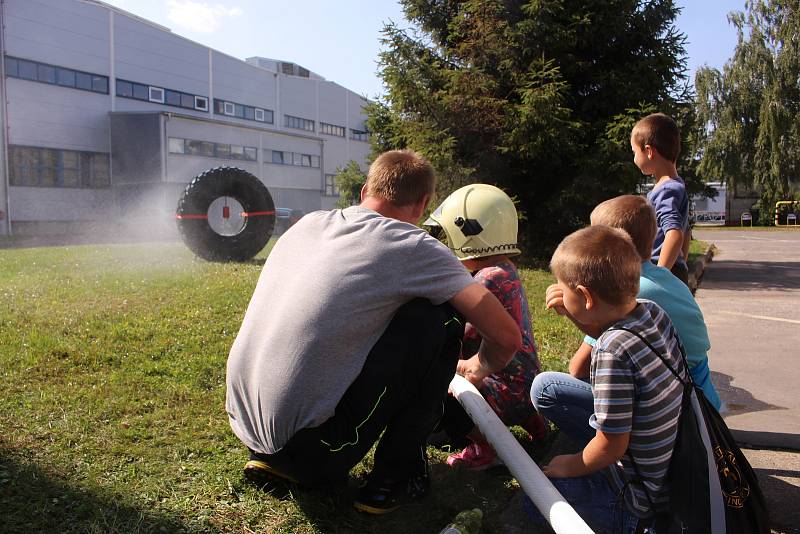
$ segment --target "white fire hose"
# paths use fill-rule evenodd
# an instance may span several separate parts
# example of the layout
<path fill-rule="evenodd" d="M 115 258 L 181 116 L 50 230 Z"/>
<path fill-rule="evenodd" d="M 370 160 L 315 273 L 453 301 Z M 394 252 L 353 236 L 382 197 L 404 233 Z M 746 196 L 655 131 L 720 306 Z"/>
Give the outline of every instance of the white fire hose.
<path fill-rule="evenodd" d="M 471 383 L 460 375 L 455 375 L 450 384 L 450 389 L 455 397 L 461 404 L 485 437 L 494 448 L 511 473 L 557 534 L 589 534 L 593 532 L 557 490 L 525 451 Z"/>

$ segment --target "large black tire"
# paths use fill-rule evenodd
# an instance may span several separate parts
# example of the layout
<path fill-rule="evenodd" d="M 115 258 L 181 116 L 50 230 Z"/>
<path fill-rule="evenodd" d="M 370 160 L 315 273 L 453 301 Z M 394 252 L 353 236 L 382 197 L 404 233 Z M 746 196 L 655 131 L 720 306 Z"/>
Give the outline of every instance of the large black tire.
<path fill-rule="evenodd" d="M 222 166 L 210 169 L 197 176 L 188 185 L 179 201 L 176 216 L 177 225 L 185 244 L 197 255 L 209 261 L 248 261 L 264 248 L 272 233 L 275 222 L 275 211 L 273 199 L 264 184 L 256 177 L 245 170 L 233 167 Z M 224 197 L 229 197 L 241 204 L 245 215 L 241 228 L 234 235 L 222 235 L 212 228 L 208 218 L 209 208 L 214 201 Z"/>

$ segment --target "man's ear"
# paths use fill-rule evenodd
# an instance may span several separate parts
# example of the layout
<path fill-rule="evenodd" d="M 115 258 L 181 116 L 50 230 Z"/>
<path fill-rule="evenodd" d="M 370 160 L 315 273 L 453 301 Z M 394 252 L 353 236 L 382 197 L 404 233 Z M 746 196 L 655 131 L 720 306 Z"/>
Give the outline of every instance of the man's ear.
<path fill-rule="evenodd" d="M 367 184 L 365 183 L 362 187 L 360 193 L 360 201 L 363 202 L 367 195 Z"/>
<path fill-rule="evenodd" d="M 586 287 L 582 285 L 578 285 L 575 289 L 577 292 L 581 294 L 585 301 L 584 305 L 586 310 L 589 311 L 594 307 L 594 299 L 592 294 L 590 290 Z"/>

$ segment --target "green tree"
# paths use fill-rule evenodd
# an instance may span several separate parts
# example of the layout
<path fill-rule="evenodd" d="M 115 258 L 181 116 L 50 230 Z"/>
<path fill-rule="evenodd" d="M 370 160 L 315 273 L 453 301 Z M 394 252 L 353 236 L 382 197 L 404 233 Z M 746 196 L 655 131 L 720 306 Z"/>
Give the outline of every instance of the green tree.
<path fill-rule="evenodd" d="M 366 176 L 357 162 L 350 160 L 345 167 L 337 168 L 337 173 L 334 178 L 334 182 L 339 193 L 339 198 L 336 204 L 338 208 L 345 208 L 360 202 L 360 191 L 366 180 Z"/>
<path fill-rule="evenodd" d="M 527 218 L 522 237 L 534 254 L 544 254 L 567 232 L 586 223 L 588 213 L 596 203 L 614 195 L 634 191 L 642 176 L 632 163 L 629 142 L 630 128 L 643 114 L 656 109 L 675 114 L 686 102 L 683 37 L 673 26 L 678 10 L 671 0 L 638 1 L 634 0 L 401 0 L 411 29 L 388 23 L 383 32 L 380 73 L 387 88 L 386 100 L 371 106 L 369 123 L 375 151 L 408 146 L 428 156 L 439 174 L 441 195 L 471 180 L 496 184 L 518 198 Z"/>
<path fill-rule="evenodd" d="M 800 42 L 797 37 L 800 32 L 800 8 L 796 1 L 776 0 L 747 0 L 744 12 L 732 12 L 728 18 L 738 32 L 738 42 L 733 55 L 721 71 L 707 67 L 697 71 L 696 80 L 698 117 L 702 132 L 699 172 L 708 178 L 760 189 L 762 193 L 760 208 L 763 223 L 768 223 L 776 200 L 793 198 L 793 183 L 797 176 L 800 152 L 800 124 L 797 119 L 800 108 Z"/>

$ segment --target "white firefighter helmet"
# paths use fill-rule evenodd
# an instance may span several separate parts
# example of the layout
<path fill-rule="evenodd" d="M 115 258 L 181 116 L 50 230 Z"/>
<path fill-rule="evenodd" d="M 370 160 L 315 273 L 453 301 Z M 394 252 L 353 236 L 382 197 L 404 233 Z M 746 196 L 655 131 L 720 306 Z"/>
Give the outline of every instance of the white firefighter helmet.
<path fill-rule="evenodd" d="M 520 254 L 517 244 L 518 223 L 516 209 L 513 202 L 507 194 L 497 187 L 486 184 L 472 184 L 463 187 L 450 194 L 423 224 L 431 228 L 431 233 L 436 235 L 439 228 L 444 231 L 448 245 L 460 260 L 467 260 L 501 254 L 512 255 Z"/>

